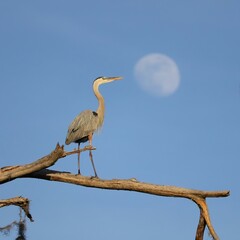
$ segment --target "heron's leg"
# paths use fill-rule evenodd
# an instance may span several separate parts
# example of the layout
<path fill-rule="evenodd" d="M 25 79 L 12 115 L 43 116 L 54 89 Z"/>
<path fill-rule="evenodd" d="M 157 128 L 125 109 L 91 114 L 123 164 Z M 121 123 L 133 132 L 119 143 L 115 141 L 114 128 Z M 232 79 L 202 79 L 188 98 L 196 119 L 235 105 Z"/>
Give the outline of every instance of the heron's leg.
<path fill-rule="evenodd" d="M 98 177 L 95 167 L 93 159 L 93 155 L 91 150 L 89 150 L 89 156 L 93 167 L 94 173 L 96 178 L 98 178 Z M 89 141 L 89 145 L 92 146 L 92 135 L 91 133 L 88 137 Z"/>
<path fill-rule="evenodd" d="M 94 173 L 96 178 L 98 178 L 98 177 L 95 167 L 93 159 L 92 151 L 90 149 L 89 153 L 90 159 L 93 167 Z"/>
<path fill-rule="evenodd" d="M 93 134 L 92 133 L 88 135 L 89 145 L 92 146 L 92 140 Z"/>
<path fill-rule="evenodd" d="M 81 174 L 80 171 L 80 150 L 79 152 L 80 148 L 80 143 L 78 143 L 78 152 L 79 150 L 78 155 L 78 174 L 80 175 Z"/>

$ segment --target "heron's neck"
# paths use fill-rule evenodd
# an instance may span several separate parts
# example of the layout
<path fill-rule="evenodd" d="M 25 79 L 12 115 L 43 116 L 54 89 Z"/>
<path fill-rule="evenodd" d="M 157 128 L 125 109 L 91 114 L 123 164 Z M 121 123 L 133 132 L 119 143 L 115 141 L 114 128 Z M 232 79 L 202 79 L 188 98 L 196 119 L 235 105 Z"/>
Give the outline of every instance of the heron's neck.
<path fill-rule="evenodd" d="M 99 86 L 98 84 L 94 84 L 93 89 L 94 93 L 98 100 L 98 104 L 99 103 L 97 111 L 99 120 L 99 126 L 97 127 L 101 127 L 103 123 L 104 119 L 104 99 L 99 91 Z"/>

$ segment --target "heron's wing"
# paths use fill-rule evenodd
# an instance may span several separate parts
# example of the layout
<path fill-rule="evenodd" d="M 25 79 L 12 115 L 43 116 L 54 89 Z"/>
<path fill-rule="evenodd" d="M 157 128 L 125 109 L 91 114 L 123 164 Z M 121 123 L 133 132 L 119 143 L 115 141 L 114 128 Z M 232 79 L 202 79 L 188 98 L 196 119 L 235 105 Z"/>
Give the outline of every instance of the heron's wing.
<path fill-rule="evenodd" d="M 97 128 L 98 124 L 98 115 L 97 113 L 90 110 L 86 110 L 86 111 L 81 112 L 73 121 L 70 125 L 68 129 L 68 131 L 66 139 L 66 144 L 77 141 L 78 140 L 89 135 L 89 134 L 94 132 Z"/>

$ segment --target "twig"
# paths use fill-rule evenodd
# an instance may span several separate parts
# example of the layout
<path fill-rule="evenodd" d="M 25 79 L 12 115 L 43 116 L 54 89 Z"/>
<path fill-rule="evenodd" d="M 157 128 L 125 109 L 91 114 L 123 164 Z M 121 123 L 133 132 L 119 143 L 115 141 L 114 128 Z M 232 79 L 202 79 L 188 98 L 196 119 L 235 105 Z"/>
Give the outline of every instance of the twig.
<path fill-rule="evenodd" d="M 92 146 L 88 145 L 90 146 L 85 146 L 83 149 L 75 150 L 69 152 L 65 152 L 65 156 L 71 155 L 74 154 L 81 152 L 92 150 L 96 150 L 96 148 Z"/>

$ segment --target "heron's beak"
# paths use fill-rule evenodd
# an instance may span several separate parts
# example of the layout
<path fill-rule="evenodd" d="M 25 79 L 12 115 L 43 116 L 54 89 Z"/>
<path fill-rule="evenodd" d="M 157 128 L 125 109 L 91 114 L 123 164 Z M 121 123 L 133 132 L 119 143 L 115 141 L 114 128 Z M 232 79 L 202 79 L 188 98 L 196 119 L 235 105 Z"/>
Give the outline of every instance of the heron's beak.
<path fill-rule="evenodd" d="M 109 81 L 121 80 L 123 78 L 121 77 L 107 77 L 109 78 L 105 78 Z"/>

